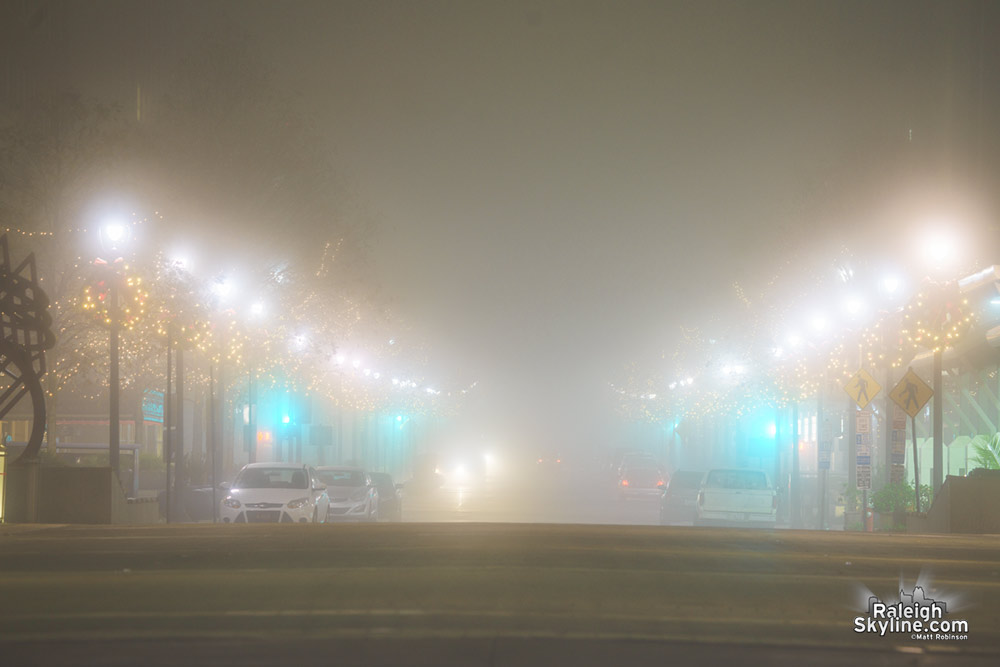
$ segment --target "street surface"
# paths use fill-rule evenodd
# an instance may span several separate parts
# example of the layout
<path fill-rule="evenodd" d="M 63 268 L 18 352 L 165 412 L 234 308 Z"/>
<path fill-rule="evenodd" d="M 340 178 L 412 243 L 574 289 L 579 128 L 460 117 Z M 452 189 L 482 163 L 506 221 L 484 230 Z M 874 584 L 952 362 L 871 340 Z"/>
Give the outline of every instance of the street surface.
<path fill-rule="evenodd" d="M 622 664 L 622 660 L 717 662 L 722 660 L 776 664 L 842 664 L 846 662 L 892 664 L 995 664 L 1000 657 L 1000 538 L 993 536 L 921 536 L 714 529 L 686 527 L 463 523 L 326 525 L 200 525 L 133 527 L 5 526 L 0 529 L 0 652 L 6 664 L 173 664 L 179 661 L 220 664 L 286 664 L 293 656 L 323 664 Z M 918 642 L 907 637 L 858 635 L 851 631 L 862 586 L 884 595 L 897 591 L 901 574 L 911 585 L 919 573 L 933 572 L 933 593 L 964 600 L 951 616 L 970 621 L 967 642 Z"/>

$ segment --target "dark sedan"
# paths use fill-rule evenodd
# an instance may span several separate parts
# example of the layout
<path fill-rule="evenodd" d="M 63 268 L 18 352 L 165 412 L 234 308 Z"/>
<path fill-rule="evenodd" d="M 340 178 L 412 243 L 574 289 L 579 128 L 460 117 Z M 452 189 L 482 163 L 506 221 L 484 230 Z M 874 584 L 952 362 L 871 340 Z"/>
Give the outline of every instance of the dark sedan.
<path fill-rule="evenodd" d="M 660 523 L 664 525 L 679 522 L 692 522 L 696 519 L 698 490 L 705 473 L 700 471 L 678 470 L 671 476 L 665 488 L 661 499 L 660 510 Z"/>
<path fill-rule="evenodd" d="M 370 476 L 377 489 L 379 498 L 379 519 L 391 521 L 401 521 L 402 517 L 402 498 L 399 488 L 394 482 L 393 478 L 388 473 L 370 473 Z"/>

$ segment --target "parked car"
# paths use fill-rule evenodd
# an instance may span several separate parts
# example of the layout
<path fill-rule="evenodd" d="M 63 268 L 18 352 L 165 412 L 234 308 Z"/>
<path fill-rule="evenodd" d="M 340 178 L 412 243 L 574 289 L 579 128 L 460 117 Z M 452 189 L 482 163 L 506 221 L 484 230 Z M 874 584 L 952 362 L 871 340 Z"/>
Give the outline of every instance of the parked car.
<path fill-rule="evenodd" d="M 306 465 L 286 463 L 252 463 L 243 467 L 231 485 L 221 485 L 226 494 L 220 503 L 220 518 L 225 523 L 295 523 L 322 522 L 326 520 L 329 503 L 325 485 L 317 479 L 315 471 Z"/>
<path fill-rule="evenodd" d="M 619 494 L 622 499 L 626 499 L 643 497 L 652 498 L 659 497 L 666 483 L 665 477 L 662 471 L 656 467 L 645 466 L 625 469 L 619 481 Z"/>
<path fill-rule="evenodd" d="M 660 523 L 664 525 L 677 522 L 694 522 L 697 515 L 697 505 L 698 495 L 705 473 L 701 471 L 677 470 L 669 479 L 663 491 L 660 506 Z"/>
<path fill-rule="evenodd" d="M 390 521 L 402 521 L 402 502 L 401 485 L 395 484 L 393 478 L 388 473 L 370 473 L 371 478 L 375 485 L 378 493 L 378 519 Z"/>
<path fill-rule="evenodd" d="M 354 520 L 359 521 L 374 521 L 378 518 L 379 504 L 378 491 L 369 474 L 363 469 L 359 467 L 335 466 L 317 467 L 317 476 L 326 485 L 329 498 L 328 521 Z"/>
<path fill-rule="evenodd" d="M 749 469 L 714 469 L 707 473 L 699 491 L 695 524 L 700 525 L 760 526 L 773 527 L 776 520 L 777 496 L 765 472 L 761 470 Z"/>
<path fill-rule="evenodd" d="M 648 453 L 640 452 L 633 452 L 624 456 L 617 471 L 619 481 L 623 478 L 627 471 L 633 469 L 654 469 L 658 471 L 661 476 L 665 476 L 665 471 L 658 461 Z"/>

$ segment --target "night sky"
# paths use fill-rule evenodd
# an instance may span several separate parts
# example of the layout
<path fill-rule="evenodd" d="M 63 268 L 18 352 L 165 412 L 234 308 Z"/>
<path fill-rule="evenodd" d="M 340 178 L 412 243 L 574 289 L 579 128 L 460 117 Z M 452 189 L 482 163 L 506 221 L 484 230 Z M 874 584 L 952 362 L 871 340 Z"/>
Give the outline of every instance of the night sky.
<path fill-rule="evenodd" d="M 678 328 L 728 316 L 735 281 L 752 293 L 777 275 L 801 287 L 845 246 L 860 256 L 906 257 L 912 237 L 929 217 L 945 216 L 963 228 L 971 249 L 995 249 L 1000 59 L 997 39 L 1000 4 L 985 2 L 136 2 L 50 3 L 40 36 L 7 41 L 14 60 L 36 75 L 39 90 L 70 88 L 89 98 L 132 105 L 138 80 L 153 94 L 167 87 L 173 61 L 223 34 L 251 42 L 281 91 L 313 122 L 338 173 L 346 202 L 374 225 L 370 243 L 373 277 L 389 304 L 431 343 L 430 361 L 455 378 L 481 381 L 481 402 L 472 414 L 483 429 L 540 422 L 589 428 L 594 416 L 608 413 L 607 381 L 631 360 L 658 359 L 677 344 Z"/>

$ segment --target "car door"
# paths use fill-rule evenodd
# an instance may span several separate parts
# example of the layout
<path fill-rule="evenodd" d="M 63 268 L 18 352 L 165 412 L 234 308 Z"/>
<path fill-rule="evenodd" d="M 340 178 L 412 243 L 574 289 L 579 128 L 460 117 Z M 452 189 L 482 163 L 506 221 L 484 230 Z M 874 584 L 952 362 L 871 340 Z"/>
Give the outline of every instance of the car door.
<path fill-rule="evenodd" d="M 378 491 L 373 479 L 366 472 L 366 479 L 369 489 L 369 497 L 370 499 L 369 512 L 372 517 L 377 517 L 378 513 L 379 499 Z"/>
<path fill-rule="evenodd" d="M 319 522 L 324 522 L 328 512 L 329 504 L 329 498 L 325 483 L 317 476 L 315 469 L 309 467 L 309 475 L 311 482 L 311 489 L 323 489 L 320 491 L 312 491 L 314 498 L 314 502 L 316 509 L 316 515 Z"/>

